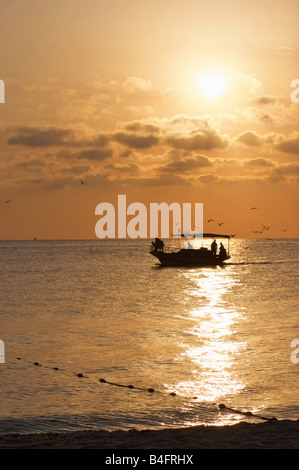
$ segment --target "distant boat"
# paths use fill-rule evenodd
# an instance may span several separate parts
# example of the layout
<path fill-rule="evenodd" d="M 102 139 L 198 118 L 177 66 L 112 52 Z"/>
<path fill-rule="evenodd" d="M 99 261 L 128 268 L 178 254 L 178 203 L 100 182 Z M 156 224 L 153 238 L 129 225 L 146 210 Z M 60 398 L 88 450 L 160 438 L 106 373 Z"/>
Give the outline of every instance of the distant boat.
<path fill-rule="evenodd" d="M 195 249 L 191 247 L 182 249 L 176 252 L 170 252 L 164 251 L 164 244 L 162 240 L 156 238 L 155 242 L 152 242 L 150 254 L 157 258 L 163 266 L 212 266 L 223 265 L 224 261 L 230 259 L 229 246 L 227 251 L 221 243 L 219 253 L 205 247 Z M 202 236 L 205 238 L 214 238 L 212 239 L 222 238 L 230 240 L 230 235 L 223 235 L 207 233 Z"/>

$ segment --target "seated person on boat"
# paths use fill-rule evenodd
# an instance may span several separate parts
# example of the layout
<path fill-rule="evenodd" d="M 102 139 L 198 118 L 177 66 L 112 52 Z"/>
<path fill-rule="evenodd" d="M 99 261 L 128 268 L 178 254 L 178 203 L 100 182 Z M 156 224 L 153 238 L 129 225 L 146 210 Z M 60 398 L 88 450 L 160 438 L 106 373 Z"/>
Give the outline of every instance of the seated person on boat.
<path fill-rule="evenodd" d="M 227 253 L 225 248 L 222 243 L 220 243 L 219 256 L 220 259 L 227 259 Z"/>
<path fill-rule="evenodd" d="M 164 242 L 158 238 L 155 238 L 155 242 L 152 242 L 152 246 L 154 249 L 154 251 L 163 251 L 164 249 Z"/>

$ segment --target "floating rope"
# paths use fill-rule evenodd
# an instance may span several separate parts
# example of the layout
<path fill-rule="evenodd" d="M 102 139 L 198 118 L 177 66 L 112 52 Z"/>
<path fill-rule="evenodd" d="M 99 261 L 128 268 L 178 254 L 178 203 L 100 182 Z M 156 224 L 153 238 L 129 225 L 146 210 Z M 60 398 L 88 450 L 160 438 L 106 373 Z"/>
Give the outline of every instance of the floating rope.
<path fill-rule="evenodd" d="M 150 393 L 159 392 L 157 393 L 162 393 L 164 392 L 158 391 L 157 391 L 153 388 L 144 388 L 135 386 L 131 384 L 127 385 L 108 381 L 103 378 L 98 379 L 99 383 L 104 383 L 115 386 L 144 391 L 146 391 Z M 43 365 L 37 362 L 32 362 L 27 360 L 20 357 L 16 357 L 17 360 L 21 360 L 29 364 L 54 370 L 66 372 L 71 373 L 75 376 L 81 378 L 90 378 L 90 377 L 82 373 L 75 373 L 65 369 L 61 369 L 57 367 L 52 367 L 45 365 Z M 176 392 L 172 392 L 168 395 L 175 396 L 176 396 Z"/>
<path fill-rule="evenodd" d="M 219 404 L 219 409 L 223 410 L 227 410 L 231 411 L 235 413 L 241 414 L 246 416 L 255 417 L 264 420 L 273 421 L 277 421 L 277 418 L 275 417 L 269 418 L 258 415 L 256 415 L 249 411 L 242 411 L 227 407 L 225 404 Z"/>
<path fill-rule="evenodd" d="M 220 410 L 228 411 L 246 416 L 247 417 L 251 417 L 258 418 L 263 420 L 272 421 L 277 421 L 276 417 L 269 418 L 254 414 L 249 411 L 243 411 L 228 407 L 224 404 L 220 404 L 214 403 Z M 135 386 L 131 384 L 127 385 L 108 381 L 104 378 L 100 378 L 97 382 L 103 383 L 114 386 L 143 391 L 148 391 L 146 392 L 152 393 L 156 392 L 165 394 L 165 392 L 157 391 L 153 388 L 149 387 L 150 388 L 144 388 Z M 52 367 L 45 365 L 42 366 L 39 362 L 31 362 L 27 360 L 17 357 L 16 360 L 22 360 L 28 363 L 33 365 L 50 369 L 57 371 L 70 372 L 64 369 L 61 369 L 57 367 Z M 90 378 L 90 377 L 81 373 L 72 373 L 73 375 L 80 378 Z M 171 392 L 167 394 L 173 397 L 177 396 L 176 392 Z M 196 399 L 198 397 L 191 397 L 192 399 Z"/>

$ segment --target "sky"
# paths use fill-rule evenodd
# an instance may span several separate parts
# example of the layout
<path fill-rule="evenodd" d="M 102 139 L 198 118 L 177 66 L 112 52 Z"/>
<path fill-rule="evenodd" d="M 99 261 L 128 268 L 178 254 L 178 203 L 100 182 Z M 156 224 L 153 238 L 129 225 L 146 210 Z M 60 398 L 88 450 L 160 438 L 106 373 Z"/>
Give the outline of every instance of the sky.
<path fill-rule="evenodd" d="M 204 232 L 218 228 L 209 218 L 222 223 L 221 232 L 242 237 L 298 237 L 299 129 L 299 103 L 291 101 L 292 81 L 299 78 L 299 4 L 297 0 L 278 2 L 267 0 L 237 1 L 163 0 L 0 0 L 0 78 L 5 85 L 5 103 L 0 103 L 0 239 L 76 239 L 95 238 L 96 206 L 102 202 L 111 202 L 117 208 L 117 195 L 126 194 L 128 203 L 141 202 L 148 207 L 151 202 L 203 203 Z M 263 225 L 272 228 L 258 235 Z"/>

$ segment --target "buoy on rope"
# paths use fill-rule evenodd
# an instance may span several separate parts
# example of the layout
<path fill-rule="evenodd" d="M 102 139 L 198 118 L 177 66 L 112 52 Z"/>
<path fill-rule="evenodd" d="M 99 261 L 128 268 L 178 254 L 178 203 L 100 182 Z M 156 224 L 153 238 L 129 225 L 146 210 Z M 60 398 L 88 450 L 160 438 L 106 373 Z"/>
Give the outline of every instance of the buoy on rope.
<path fill-rule="evenodd" d="M 227 407 L 225 404 L 221 403 L 222 404 L 212 403 L 216 406 L 221 410 L 226 410 L 235 413 L 241 414 L 245 416 L 252 417 L 250 416 L 257 418 L 269 421 L 277 421 L 276 417 L 269 418 L 254 414 L 250 411 L 242 411 Z M 146 391 L 150 393 L 154 393 L 156 389 L 152 388 L 143 388 L 137 387 L 131 384 L 127 385 L 110 382 L 103 378 L 98 379 L 100 383 L 106 383 L 110 385 L 113 385 L 121 387 L 125 387 L 131 389 Z M 24 361 L 37 366 L 41 366 L 41 364 L 37 362 L 32 363 L 28 360 L 24 359 Z M 74 375 L 80 378 L 87 377 L 82 373 L 78 373 Z M 57 367 L 43 366 L 50 368 L 54 370 L 62 370 Z M 170 392 L 169 395 L 172 396 L 177 396 L 176 392 Z M 21 360 L 21 357 L 17 357 L 16 360 Z M 193 399 L 197 399 L 197 397 L 192 397 Z M 183 398 L 188 398 L 187 396 Z"/>
<path fill-rule="evenodd" d="M 228 407 L 224 404 L 219 404 L 219 409 L 225 409 L 234 413 L 242 414 L 242 415 L 255 417 L 261 419 L 269 421 L 277 421 L 277 418 L 275 417 L 270 418 L 261 416 L 260 415 L 256 415 L 249 411 L 244 411 L 233 409 Z"/>

